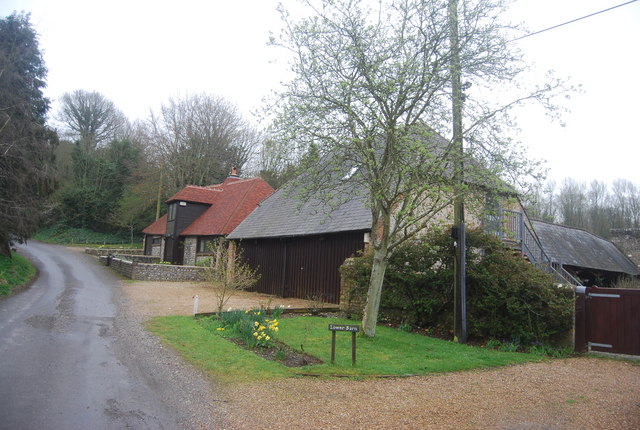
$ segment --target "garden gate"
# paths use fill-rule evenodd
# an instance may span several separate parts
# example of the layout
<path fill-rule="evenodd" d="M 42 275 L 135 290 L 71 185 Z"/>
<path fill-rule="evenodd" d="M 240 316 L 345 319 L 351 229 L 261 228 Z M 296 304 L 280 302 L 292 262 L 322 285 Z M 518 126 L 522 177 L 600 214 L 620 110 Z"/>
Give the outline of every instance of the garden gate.
<path fill-rule="evenodd" d="M 576 292 L 575 351 L 597 351 L 633 355 L 640 355 L 640 289 L 620 289 L 589 287 L 577 287 Z"/>

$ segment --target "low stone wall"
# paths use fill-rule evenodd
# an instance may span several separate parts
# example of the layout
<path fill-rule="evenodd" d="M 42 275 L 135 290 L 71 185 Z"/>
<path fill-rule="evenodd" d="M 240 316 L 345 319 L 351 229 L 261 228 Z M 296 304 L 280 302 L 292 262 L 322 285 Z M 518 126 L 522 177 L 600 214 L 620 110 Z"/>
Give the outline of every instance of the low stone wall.
<path fill-rule="evenodd" d="M 205 280 L 206 268 L 193 266 L 184 266 L 157 264 L 152 264 L 140 262 L 136 262 L 117 256 L 109 258 L 106 256 L 100 256 L 99 259 L 102 264 L 108 265 L 114 270 L 126 277 L 136 280 L 159 281 L 201 281 Z"/>
<path fill-rule="evenodd" d="M 141 280 L 166 281 L 204 281 L 207 268 L 192 266 L 164 265 L 155 264 L 133 263 L 135 264 L 132 279 Z"/>
<path fill-rule="evenodd" d="M 136 263 L 144 263 L 153 264 L 161 261 L 161 258 L 158 256 L 138 255 L 126 254 L 114 254 L 112 257 L 118 258 Z"/>
<path fill-rule="evenodd" d="M 118 254 L 123 255 L 121 254 L 132 255 L 143 255 L 143 249 L 135 249 L 113 248 L 85 248 L 85 253 L 96 256 L 105 256 L 110 254 L 113 255 Z"/>

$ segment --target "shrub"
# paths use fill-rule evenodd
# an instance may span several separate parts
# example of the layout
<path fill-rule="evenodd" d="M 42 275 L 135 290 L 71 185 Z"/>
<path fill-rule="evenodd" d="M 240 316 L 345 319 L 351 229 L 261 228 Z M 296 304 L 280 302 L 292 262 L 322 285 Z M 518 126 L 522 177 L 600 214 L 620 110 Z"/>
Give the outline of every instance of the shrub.
<path fill-rule="evenodd" d="M 200 267 L 211 267 L 212 265 L 213 259 L 211 256 L 207 256 L 209 257 L 202 258 L 196 261 L 195 266 Z"/>
<path fill-rule="evenodd" d="M 468 231 L 467 242 L 467 319 L 469 336 L 473 338 L 486 338 L 509 339 L 516 343 L 528 344 L 537 340 L 547 340 L 570 329 L 573 304 L 573 296 L 571 291 L 556 288 L 551 277 L 506 247 L 497 238 L 476 230 Z M 423 240 L 409 243 L 397 250 L 390 259 L 386 274 L 381 303 L 381 316 L 400 323 L 421 326 L 444 326 L 451 331 L 453 323 L 453 242 L 448 231 L 434 229 Z M 364 255 L 342 268 L 342 275 L 353 285 L 358 285 L 351 294 L 366 294 L 371 265 L 371 255 Z"/>

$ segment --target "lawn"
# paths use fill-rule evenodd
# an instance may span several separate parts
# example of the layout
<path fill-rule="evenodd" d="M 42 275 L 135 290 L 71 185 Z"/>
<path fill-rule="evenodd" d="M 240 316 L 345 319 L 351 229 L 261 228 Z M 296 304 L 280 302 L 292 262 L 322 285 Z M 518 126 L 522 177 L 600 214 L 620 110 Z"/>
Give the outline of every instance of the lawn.
<path fill-rule="evenodd" d="M 216 320 L 198 321 L 190 317 L 156 317 L 148 323 L 148 328 L 180 353 L 189 361 L 202 368 L 216 379 L 223 382 L 243 382 L 274 379 L 309 374 L 325 376 L 339 376 L 361 377 L 419 375 L 501 366 L 544 359 L 539 355 L 498 351 L 481 347 L 468 346 L 382 326 L 378 326 L 375 339 L 357 335 L 357 362 L 355 366 L 351 366 L 351 333 L 337 333 L 336 362 L 331 364 L 331 333 L 328 329 L 328 324 L 354 324 L 354 321 L 333 318 L 309 317 L 279 318 L 280 328 L 277 339 L 299 351 L 303 348 L 305 352 L 322 360 L 324 364 L 293 368 L 289 368 L 277 361 L 266 360 L 228 341 L 215 329 L 219 326 Z"/>
<path fill-rule="evenodd" d="M 10 259 L 3 255 L 0 255 L 0 296 L 9 296 L 15 288 L 18 288 L 24 285 L 35 276 L 36 270 L 27 259 L 17 254 L 13 253 L 13 258 Z"/>

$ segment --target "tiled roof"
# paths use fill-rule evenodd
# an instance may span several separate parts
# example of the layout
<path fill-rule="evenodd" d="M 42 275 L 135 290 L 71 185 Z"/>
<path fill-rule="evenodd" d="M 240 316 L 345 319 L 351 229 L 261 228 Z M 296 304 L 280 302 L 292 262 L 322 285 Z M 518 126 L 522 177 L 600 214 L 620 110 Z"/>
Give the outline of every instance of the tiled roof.
<path fill-rule="evenodd" d="M 216 199 L 219 193 L 222 192 L 222 188 L 218 185 L 204 187 L 191 185 L 187 185 L 186 187 L 179 191 L 167 200 L 166 204 L 175 201 L 184 201 L 196 203 L 203 203 L 212 204 Z"/>
<path fill-rule="evenodd" d="M 543 248 L 552 261 L 567 265 L 636 275 L 640 275 L 640 269 L 623 253 L 612 243 L 602 238 L 584 230 L 540 221 L 532 220 L 533 227 L 539 238 Z"/>
<path fill-rule="evenodd" d="M 243 180 L 227 180 L 222 184 L 210 187 L 198 187 L 208 189 L 216 197 L 204 202 L 207 196 L 206 191 L 196 190 L 189 195 L 203 200 L 190 200 L 205 203 L 213 203 L 210 207 L 182 232 L 182 236 L 217 235 L 225 235 L 229 233 L 266 198 L 274 192 L 273 188 L 260 178 L 254 178 Z M 177 192 L 176 196 L 186 195 Z M 184 199 L 180 197 L 176 199 L 172 198 L 174 200 Z"/>
<path fill-rule="evenodd" d="M 227 238 L 239 239 L 294 236 L 320 234 L 359 230 L 370 230 L 372 222 L 371 210 L 364 204 L 367 200 L 364 195 L 353 190 L 335 193 L 341 199 L 331 204 L 324 203 L 321 199 L 312 198 L 304 202 L 291 192 L 284 189 L 279 189 L 256 208 Z"/>
<path fill-rule="evenodd" d="M 152 235 L 164 235 L 166 232 L 167 213 L 159 218 L 154 222 L 142 231 L 143 234 Z"/>
<path fill-rule="evenodd" d="M 179 234 L 181 235 L 197 236 L 204 235 L 225 235 L 229 233 L 249 214 L 257 207 L 259 203 L 274 192 L 273 188 L 260 178 L 242 179 L 234 177 L 229 177 L 223 183 L 204 187 L 191 185 L 187 186 L 168 199 L 167 204 L 178 200 L 212 205 L 192 223 Z M 143 230 L 143 234 L 156 235 L 166 234 L 167 215 L 165 215 Z"/>

